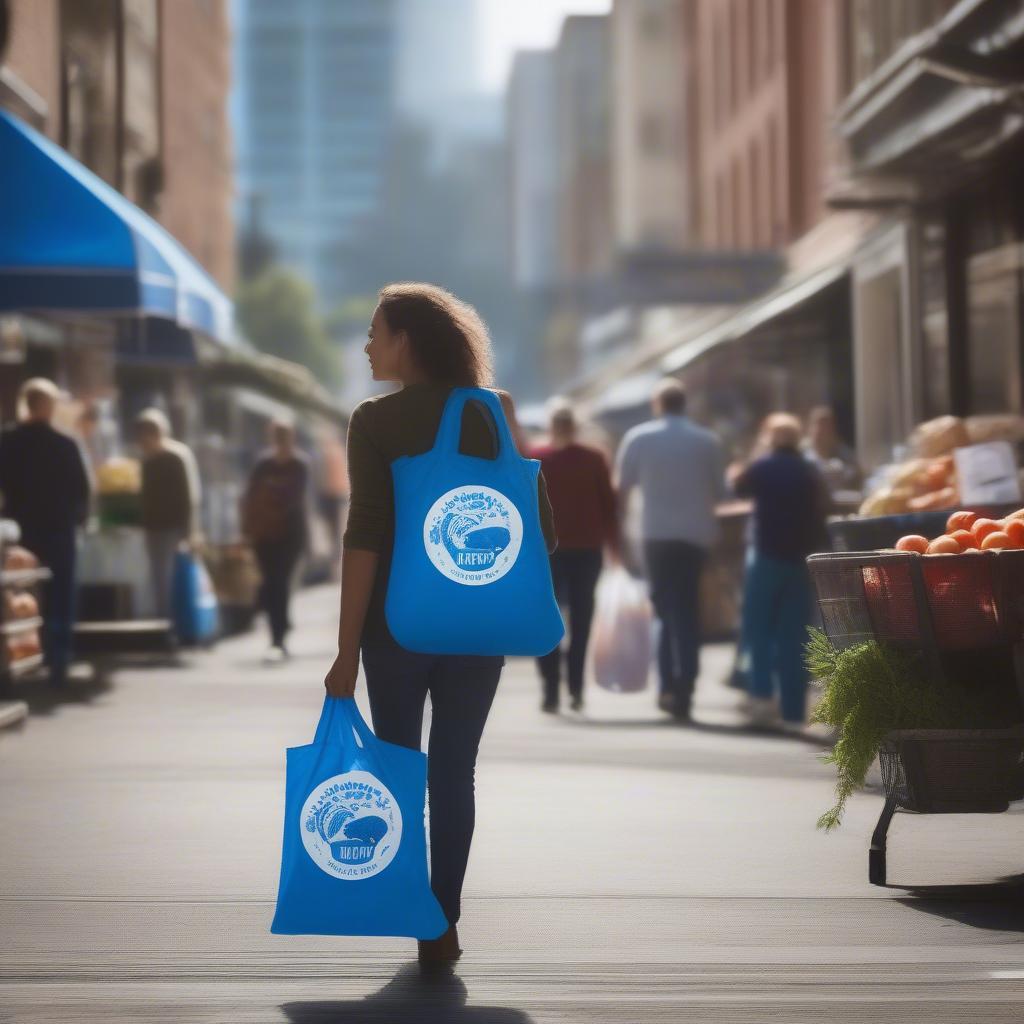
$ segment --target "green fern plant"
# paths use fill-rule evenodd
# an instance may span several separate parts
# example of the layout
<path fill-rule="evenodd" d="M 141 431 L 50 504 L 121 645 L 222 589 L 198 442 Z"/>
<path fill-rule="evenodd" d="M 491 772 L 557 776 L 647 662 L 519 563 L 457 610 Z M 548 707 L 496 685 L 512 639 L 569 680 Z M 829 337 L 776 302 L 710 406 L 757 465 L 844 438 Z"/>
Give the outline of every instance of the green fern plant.
<path fill-rule="evenodd" d="M 822 684 L 824 690 L 810 718 L 837 730 L 836 744 L 822 760 L 835 766 L 837 775 L 835 805 L 818 819 L 817 826 L 829 832 L 840 824 L 848 797 L 863 786 L 869 770 L 887 734 L 898 729 L 960 728 L 985 727 L 992 723 L 992 712 L 976 700 L 969 700 L 961 687 L 928 677 L 921 653 L 909 653 L 872 641 L 838 651 L 822 631 L 812 628 L 805 653 L 807 668 Z"/>

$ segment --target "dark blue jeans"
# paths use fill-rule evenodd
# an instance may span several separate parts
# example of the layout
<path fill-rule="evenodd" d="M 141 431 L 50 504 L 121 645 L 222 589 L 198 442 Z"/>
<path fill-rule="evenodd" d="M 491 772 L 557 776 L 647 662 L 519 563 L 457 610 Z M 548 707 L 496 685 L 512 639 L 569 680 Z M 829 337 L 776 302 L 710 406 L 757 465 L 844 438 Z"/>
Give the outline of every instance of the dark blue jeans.
<path fill-rule="evenodd" d="M 787 562 L 755 554 L 748 558 L 744 587 L 743 616 L 743 634 L 749 646 L 751 661 L 749 692 L 758 698 L 772 698 L 777 685 L 782 716 L 787 722 L 800 723 L 804 722 L 806 707 L 807 671 L 804 661 L 804 650 L 812 609 L 812 592 L 808 571 L 803 562 Z"/>
<path fill-rule="evenodd" d="M 36 535 L 26 531 L 22 539 L 24 546 L 39 558 L 41 564 L 51 570 L 52 578 L 43 589 L 43 613 L 44 622 L 42 645 L 51 680 L 57 684 L 64 683 L 72 654 L 75 613 L 75 585 L 76 541 L 74 528 L 44 535 Z"/>
<path fill-rule="evenodd" d="M 602 550 L 589 549 L 558 549 L 550 555 L 554 591 L 560 604 L 567 609 L 570 640 L 567 658 L 568 687 L 571 697 L 581 697 L 583 692 L 585 660 L 595 606 L 595 591 L 602 567 Z M 544 685 L 544 699 L 546 703 L 557 704 L 562 670 L 563 654 L 560 646 L 537 660 Z"/>
<path fill-rule="evenodd" d="M 653 607 L 660 624 L 658 659 L 661 694 L 674 696 L 677 710 L 688 712 L 699 670 L 700 626 L 699 586 L 706 555 L 704 549 L 685 541 L 657 540 L 645 542 L 644 551 Z"/>
<path fill-rule="evenodd" d="M 375 735 L 383 741 L 420 750 L 425 699 L 430 694 L 432 715 L 428 747 L 428 794 L 430 818 L 431 887 L 451 925 L 459 921 L 461 896 L 475 822 L 475 766 L 480 740 L 498 686 L 504 658 L 494 657 L 417 654 L 396 646 L 363 647 L 362 658 Z"/>

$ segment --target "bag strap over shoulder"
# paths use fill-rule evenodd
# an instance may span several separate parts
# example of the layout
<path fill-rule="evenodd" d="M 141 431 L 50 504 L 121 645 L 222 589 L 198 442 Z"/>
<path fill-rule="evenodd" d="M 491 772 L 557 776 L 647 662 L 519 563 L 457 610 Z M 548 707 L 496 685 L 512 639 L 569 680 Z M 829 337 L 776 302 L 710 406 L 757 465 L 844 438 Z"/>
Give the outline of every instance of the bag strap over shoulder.
<path fill-rule="evenodd" d="M 475 401 L 481 403 L 492 417 L 497 441 L 496 461 L 505 461 L 519 457 L 501 402 L 496 393 L 487 388 L 455 388 L 450 394 L 445 405 L 436 437 L 433 452 L 458 454 L 464 410 L 468 402 Z"/>

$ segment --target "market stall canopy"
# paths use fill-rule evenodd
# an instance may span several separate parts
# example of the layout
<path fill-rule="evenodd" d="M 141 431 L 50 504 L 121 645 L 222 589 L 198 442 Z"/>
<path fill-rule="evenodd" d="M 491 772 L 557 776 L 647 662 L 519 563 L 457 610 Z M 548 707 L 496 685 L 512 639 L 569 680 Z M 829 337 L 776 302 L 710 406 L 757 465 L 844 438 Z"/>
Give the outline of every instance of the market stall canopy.
<path fill-rule="evenodd" d="M 186 329 L 201 332 L 221 343 L 232 343 L 232 304 L 213 280 L 174 237 L 140 209 L 48 139 L 6 111 L 0 110 L 0 295 L 0 309 L 60 313 L 82 313 L 162 318 Z"/>
<path fill-rule="evenodd" d="M 310 410 L 342 425 L 348 422 L 348 412 L 322 385 L 313 373 L 306 367 L 269 354 L 240 350 L 225 353 L 204 366 L 204 382 L 211 385 L 249 388 L 258 393 L 266 395 L 290 407 Z"/>

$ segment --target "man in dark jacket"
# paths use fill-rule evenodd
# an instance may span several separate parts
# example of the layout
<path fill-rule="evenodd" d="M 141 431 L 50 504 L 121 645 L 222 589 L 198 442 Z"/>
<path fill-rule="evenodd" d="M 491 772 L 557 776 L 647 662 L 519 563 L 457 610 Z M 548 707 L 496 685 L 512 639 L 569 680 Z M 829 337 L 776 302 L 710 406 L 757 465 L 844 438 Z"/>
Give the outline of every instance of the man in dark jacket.
<path fill-rule="evenodd" d="M 0 491 L 3 497 L 3 516 L 18 522 L 22 542 L 52 573 L 45 600 L 44 652 L 53 684 L 64 684 L 72 650 L 75 587 L 76 529 L 87 517 L 90 495 L 89 479 L 78 444 L 51 426 L 59 393 L 53 382 L 40 377 L 27 381 L 20 392 L 26 418 L 0 437 Z"/>

